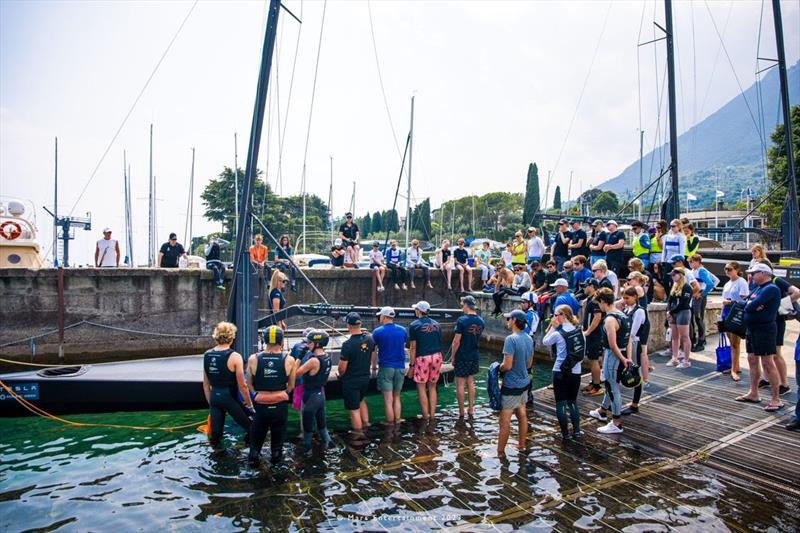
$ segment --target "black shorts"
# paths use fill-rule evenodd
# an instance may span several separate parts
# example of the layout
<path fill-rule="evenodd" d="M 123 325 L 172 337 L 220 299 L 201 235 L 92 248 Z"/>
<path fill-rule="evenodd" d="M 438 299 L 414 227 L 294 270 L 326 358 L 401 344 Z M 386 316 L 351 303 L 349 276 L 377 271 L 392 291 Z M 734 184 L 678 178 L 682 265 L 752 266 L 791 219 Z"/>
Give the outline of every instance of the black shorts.
<path fill-rule="evenodd" d="M 757 356 L 766 356 L 776 354 L 777 349 L 776 347 L 777 325 L 774 323 L 770 324 L 757 324 L 752 328 L 748 327 L 746 333 L 746 350 L 748 354 L 753 354 Z"/>
<path fill-rule="evenodd" d="M 456 359 L 456 362 L 454 366 L 454 373 L 456 377 L 466 377 L 477 374 L 479 371 L 479 359 Z"/>
<path fill-rule="evenodd" d="M 603 353 L 602 343 L 598 340 L 597 342 L 587 342 L 585 355 L 587 359 L 592 361 L 599 360 Z"/>
<path fill-rule="evenodd" d="M 369 386 L 369 378 L 364 378 L 362 379 L 356 379 L 342 382 L 342 397 L 344 401 L 345 410 L 351 411 L 358 410 L 361 402 L 367 394 Z"/>
<path fill-rule="evenodd" d="M 786 330 L 786 326 L 787 320 L 779 316 L 776 320 L 777 331 L 776 336 L 776 346 L 784 346 L 784 338 Z"/>

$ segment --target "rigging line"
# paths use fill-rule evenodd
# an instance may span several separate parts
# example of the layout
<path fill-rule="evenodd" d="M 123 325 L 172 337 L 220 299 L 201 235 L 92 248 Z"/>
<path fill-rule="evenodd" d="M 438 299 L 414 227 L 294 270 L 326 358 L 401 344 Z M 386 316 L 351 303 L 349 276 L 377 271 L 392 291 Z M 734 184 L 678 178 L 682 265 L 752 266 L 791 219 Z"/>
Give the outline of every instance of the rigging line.
<path fill-rule="evenodd" d="M 692 126 L 693 130 L 689 153 L 692 165 L 694 164 L 697 131 L 694 127 L 697 123 L 697 71 L 696 48 L 696 35 L 695 28 L 694 5 L 694 0 L 690 0 L 691 27 L 692 41 Z"/>
<path fill-rule="evenodd" d="M 308 121 L 304 152 L 301 185 L 302 183 L 302 189 L 301 193 L 305 196 L 306 190 L 306 171 L 307 155 L 310 137 L 311 128 L 316 89 L 319 63 L 321 52 L 325 19 L 327 4 L 327 0 L 325 0 L 323 4 L 323 9 L 319 35 L 317 55 L 315 64 L 314 75 Z"/>
<path fill-rule="evenodd" d="M 289 110 L 292 98 L 294 80 L 299 50 L 300 39 L 302 30 L 302 22 L 297 35 L 294 55 L 290 77 L 290 81 L 286 108 L 284 118 L 283 129 L 281 130 L 279 125 L 279 131 L 278 142 L 279 146 L 278 155 L 278 171 L 277 182 L 279 185 L 282 194 L 282 160 L 283 148 L 285 145 L 285 139 L 288 123 Z M 303 15 L 303 0 L 300 0 L 300 18 L 302 21 Z"/>
<path fill-rule="evenodd" d="M 651 152 L 650 165 L 648 173 L 648 180 L 652 180 L 654 166 L 656 155 L 659 155 L 660 167 L 663 170 L 663 159 L 664 147 L 660 144 L 661 134 L 661 113 L 663 101 L 663 97 L 665 92 L 666 68 L 666 64 L 665 63 L 664 71 L 664 75 L 662 78 L 662 85 L 660 93 L 657 91 L 657 119 L 655 128 L 653 148 Z"/>
<path fill-rule="evenodd" d="M 764 119 L 763 94 L 761 83 L 761 75 L 759 69 L 759 63 L 761 39 L 763 26 L 763 20 L 765 0 L 762 0 L 760 13 L 758 33 L 757 43 L 756 64 L 756 81 L 757 97 L 758 111 L 761 129 L 761 136 L 765 141 L 767 137 Z M 761 154 L 764 184 L 766 189 L 766 177 L 767 173 L 766 162 L 766 157 L 765 150 L 761 150 Z"/>
<path fill-rule="evenodd" d="M 195 0 L 192 4 L 184 18 L 170 41 L 141 89 L 135 99 L 99 160 L 83 188 L 71 208 L 69 214 L 72 214 L 96 175 L 103 162 L 128 120 L 165 58 L 174 43 L 200 0 Z"/>
<path fill-rule="evenodd" d="M 654 153 L 653 158 L 657 154 L 659 158 L 659 165 L 663 169 L 663 150 L 660 149 L 660 134 L 661 112 L 661 96 L 659 93 L 659 81 L 658 54 L 659 46 L 653 46 L 654 56 L 655 91 L 657 108 L 657 122 L 654 134 Z M 653 36 L 654 42 L 657 37 L 656 27 L 655 22 L 657 14 L 657 6 L 658 0 L 653 0 L 653 19 L 654 23 L 652 28 Z M 652 177 L 652 162 L 649 176 Z"/>
<path fill-rule="evenodd" d="M 275 45 L 275 82 L 274 86 L 275 92 L 275 103 L 277 130 L 278 133 L 277 138 L 279 146 L 278 150 L 280 153 L 281 145 L 280 130 L 281 132 L 280 102 L 279 62 L 280 52 L 279 42 L 282 41 L 283 31 L 286 25 L 281 21 L 280 36 Z M 269 141 L 271 137 L 271 131 L 268 131 L 268 138 L 267 160 L 268 162 L 272 152 Z M 278 192 L 280 183 L 278 174 L 276 171 L 276 195 Z M 269 183 L 268 174 L 265 178 L 265 185 Z M 265 213 L 265 206 L 262 206 L 262 218 Z M 266 186 L 264 197 L 266 201 Z M 279 191 L 282 192 L 282 186 Z M 269 130 L 273 129 L 268 126 Z"/>
<path fill-rule="evenodd" d="M 716 52 L 708 82 L 700 108 L 698 115 L 702 117 L 705 106 L 707 102 L 714 76 L 718 65 L 718 62 L 722 49 L 721 41 Z M 732 12 L 733 2 L 731 1 L 723 28 L 722 35 L 725 36 Z"/>
<path fill-rule="evenodd" d="M 759 134 L 759 138 L 761 143 L 761 149 L 765 150 L 765 141 L 761 135 L 757 121 L 749 103 L 745 95 L 744 90 L 739 79 L 738 75 L 735 70 L 732 60 L 724 44 L 722 36 L 719 31 L 707 0 L 704 0 L 705 5 L 724 52 L 741 94 L 756 130 Z"/>
<path fill-rule="evenodd" d="M 558 166 L 569 138 L 579 110 L 581 102 L 583 97 L 591 75 L 607 25 L 613 4 L 612 0 L 608 5 L 600 33 L 592 57 L 589 68 L 584 80 L 572 117 L 568 126 L 567 131 L 556 159 L 555 165 L 553 167 L 551 176 L 555 176 L 557 171 Z M 547 204 L 547 198 L 545 198 L 543 203 Z"/>
<path fill-rule="evenodd" d="M 636 46 L 637 64 L 637 88 L 638 110 L 639 131 L 642 132 L 643 120 L 642 111 L 641 88 L 640 47 L 641 46 Z M 646 3 L 642 3 L 642 14 L 641 14 L 639 30 L 637 38 L 637 43 L 641 42 L 641 38 L 646 7 Z"/>
<path fill-rule="evenodd" d="M 387 116 L 398 156 L 401 156 L 401 151 L 399 147 L 399 143 L 395 128 L 392 120 L 382 76 L 373 23 L 373 19 L 371 9 L 371 4 L 370 0 L 367 0 L 368 15 L 370 28 L 371 37 L 380 87 Z"/>

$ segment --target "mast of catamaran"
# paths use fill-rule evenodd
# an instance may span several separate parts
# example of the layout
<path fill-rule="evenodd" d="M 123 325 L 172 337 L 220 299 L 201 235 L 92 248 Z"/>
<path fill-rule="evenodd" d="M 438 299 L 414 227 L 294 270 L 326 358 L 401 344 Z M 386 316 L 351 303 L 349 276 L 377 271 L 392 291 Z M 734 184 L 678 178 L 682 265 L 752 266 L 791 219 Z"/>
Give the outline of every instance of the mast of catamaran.
<path fill-rule="evenodd" d="M 412 95 L 411 104 L 411 111 L 408 154 L 409 163 L 408 161 L 407 197 L 406 226 L 405 249 L 407 252 L 410 242 L 411 220 L 411 187 L 412 165 L 413 142 L 414 122 L 414 103 L 415 97 Z"/>
<path fill-rule="evenodd" d="M 664 206 L 665 219 L 670 220 L 680 217 L 679 201 L 678 154 L 676 112 L 676 87 L 675 78 L 673 30 L 672 9 L 672 0 L 665 0 L 665 26 L 663 30 L 666 35 L 668 81 L 669 142 L 670 152 L 670 171 L 671 183 L 670 192 Z"/>

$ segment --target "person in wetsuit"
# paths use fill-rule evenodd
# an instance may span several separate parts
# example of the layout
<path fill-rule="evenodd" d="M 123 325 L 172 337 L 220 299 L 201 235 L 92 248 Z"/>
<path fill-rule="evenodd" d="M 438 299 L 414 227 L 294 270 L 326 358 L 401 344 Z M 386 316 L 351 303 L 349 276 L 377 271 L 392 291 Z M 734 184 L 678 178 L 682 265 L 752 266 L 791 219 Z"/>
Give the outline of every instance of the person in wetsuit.
<path fill-rule="evenodd" d="M 296 366 L 294 358 L 287 356 L 282 350 L 284 331 L 275 324 L 267 328 L 264 335 L 266 344 L 265 351 L 250 355 L 248 362 L 248 388 L 254 396 L 255 415 L 251 427 L 251 443 L 248 461 L 255 465 L 259 464 L 261 451 L 267 435 L 271 432 L 271 464 L 276 465 L 282 461 L 288 414 L 289 394 L 294 386 Z"/>
<path fill-rule="evenodd" d="M 568 419 L 572 422 L 573 431 L 572 435 L 577 438 L 581 436 L 580 425 L 580 415 L 577 403 L 577 397 L 581 381 L 581 362 L 584 356 L 586 344 L 578 319 L 574 315 L 569 305 L 563 304 L 556 307 L 543 341 L 544 346 L 556 346 L 556 359 L 552 370 L 553 388 L 556 405 L 556 412 L 561 432 L 562 438 L 568 438 Z"/>
<path fill-rule="evenodd" d="M 251 424 L 250 416 L 254 410 L 244 376 L 244 363 L 241 355 L 231 348 L 237 329 L 234 324 L 227 322 L 219 322 L 214 329 L 212 335 L 217 345 L 204 354 L 203 390 L 209 406 L 210 426 L 209 442 L 214 446 L 219 446 L 223 433 L 226 414 L 231 415 L 237 424 L 245 430 L 245 441 L 248 442 Z M 247 404 L 242 406 L 237 396 L 238 391 Z"/>
<path fill-rule="evenodd" d="M 649 339 L 650 324 L 645 295 L 641 297 L 636 287 L 630 286 L 623 291 L 623 299 L 625 307 L 624 312 L 630 319 L 631 323 L 628 347 L 627 352 L 631 358 L 642 370 L 643 377 L 649 363 L 644 350 Z M 622 415 L 634 414 L 639 412 L 639 403 L 642 394 L 643 382 L 634 388 L 633 397 L 630 404 L 620 411 Z"/>
<path fill-rule="evenodd" d="M 306 453 L 311 453 L 313 431 L 315 422 L 325 448 L 332 447 L 332 440 L 327 430 L 325 404 L 325 399 L 323 388 L 327 382 L 332 366 L 330 357 L 324 350 L 330 337 L 324 330 L 313 330 L 306 337 L 308 351 L 297 371 L 297 376 L 303 376 L 304 389 L 302 403 L 303 442 Z"/>

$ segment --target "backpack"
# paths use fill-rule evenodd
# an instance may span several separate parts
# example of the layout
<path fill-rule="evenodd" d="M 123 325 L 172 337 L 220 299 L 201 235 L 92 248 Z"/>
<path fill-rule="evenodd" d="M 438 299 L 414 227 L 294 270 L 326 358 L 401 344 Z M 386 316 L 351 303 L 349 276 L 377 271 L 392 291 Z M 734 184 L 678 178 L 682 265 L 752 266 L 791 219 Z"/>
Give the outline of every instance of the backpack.
<path fill-rule="evenodd" d="M 632 321 L 629 316 L 621 312 L 615 311 L 607 313 L 618 321 L 619 327 L 617 334 L 617 344 L 619 349 L 623 354 L 627 352 L 627 347 L 630 335 Z"/>
<path fill-rule="evenodd" d="M 565 331 L 562 326 L 558 326 L 557 330 L 564 340 L 566 344 L 566 357 L 560 368 L 561 372 L 570 373 L 573 367 L 584 359 L 586 348 L 586 340 L 582 330 L 578 327 L 569 332 Z"/>
<path fill-rule="evenodd" d="M 487 390 L 490 408 L 494 410 L 501 410 L 502 406 L 502 399 L 499 378 L 499 369 L 501 365 L 499 362 L 493 362 L 489 367 L 487 373 Z"/>

